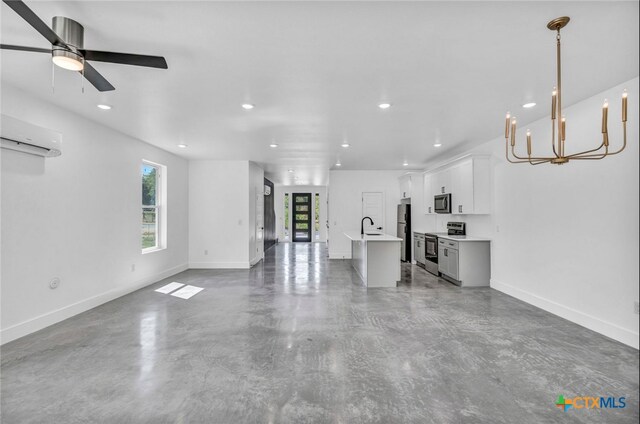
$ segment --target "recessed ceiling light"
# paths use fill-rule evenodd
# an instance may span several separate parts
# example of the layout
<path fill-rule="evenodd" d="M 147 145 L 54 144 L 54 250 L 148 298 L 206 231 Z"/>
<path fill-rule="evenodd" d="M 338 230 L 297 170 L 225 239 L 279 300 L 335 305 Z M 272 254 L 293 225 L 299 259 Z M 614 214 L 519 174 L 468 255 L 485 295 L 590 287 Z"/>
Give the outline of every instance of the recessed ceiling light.
<path fill-rule="evenodd" d="M 271 143 L 269 146 L 272 148 L 277 148 L 278 146 L 279 145 L 275 143 Z"/>
<path fill-rule="evenodd" d="M 531 108 L 537 105 L 536 104 L 535 102 L 528 102 L 530 103 L 526 103 L 521 106 L 524 108 Z"/>
<path fill-rule="evenodd" d="M 255 106 L 255 105 L 247 103 L 243 104 L 242 103 L 242 108 L 246 110 L 250 110 L 254 108 Z"/>
<path fill-rule="evenodd" d="M 408 162 L 405 161 L 403 164 L 404 167 L 405 165 L 405 167 L 409 165 Z"/>
<path fill-rule="evenodd" d="M 346 148 L 350 147 L 350 144 L 348 143 L 343 143 L 342 142 L 341 147 Z"/>
<path fill-rule="evenodd" d="M 289 174 L 290 173 L 293 173 L 295 171 L 292 169 L 288 169 Z"/>
<path fill-rule="evenodd" d="M 108 110 L 112 109 L 112 106 L 105 104 L 99 104 L 96 106 L 100 109 L 104 110 Z"/>
<path fill-rule="evenodd" d="M 387 109 L 391 107 L 391 104 L 389 103 L 382 103 L 378 104 L 378 106 L 380 109 Z"/>
<path fill-rule="evenodd" d="M 339 163 L 338 161 L 335 165 L 336 167 L 340 167 L 341 165 L 340 161 Z"/>
<path fill-rule="evenodd" d="M 441 147 L 443 145 L 440 143 L 435 143 L 433 146 L 437 148 L 437 147 Z"/>
<path fill-rule="evenodd" d="M 187 148 L 188 146 L 187 144 L 181 143 L 177 145 L 180 148 Z"/>

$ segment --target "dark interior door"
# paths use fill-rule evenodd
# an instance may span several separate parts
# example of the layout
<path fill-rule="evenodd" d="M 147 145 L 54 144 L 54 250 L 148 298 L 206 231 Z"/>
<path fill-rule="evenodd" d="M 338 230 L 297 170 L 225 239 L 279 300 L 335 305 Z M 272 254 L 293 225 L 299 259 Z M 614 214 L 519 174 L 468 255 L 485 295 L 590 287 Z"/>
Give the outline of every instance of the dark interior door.
<path fill-rule="evenodd" d="M 293 236 L 292 240 L 295 242 L 311 242 L 311 237 L 312 220 L 311 215 L 311 193 L 293 193 Z"/>

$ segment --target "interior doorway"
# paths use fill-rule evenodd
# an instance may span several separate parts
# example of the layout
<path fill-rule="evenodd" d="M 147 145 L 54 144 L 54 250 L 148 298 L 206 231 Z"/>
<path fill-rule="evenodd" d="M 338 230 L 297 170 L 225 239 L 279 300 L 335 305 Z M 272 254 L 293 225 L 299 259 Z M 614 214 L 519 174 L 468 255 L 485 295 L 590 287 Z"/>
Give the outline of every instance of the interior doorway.
<path fill-rule="evenodd" d="M 366 231 L 383 231 L 385 219 L 384 214 L 384 197 L 382 192 L 362 192 L 362 219 L 366 216 L 370 217 L 374 223 L 372 225 L 367 219 L 363 224 L 363 229 Z"/>
<path fill-rule="evenodd" d="M 312 237 L 311 195 L 310 193 L 293 193 L 292 199 L 293 201 L 293 233 L 292 242 L 310 242 Z"/>

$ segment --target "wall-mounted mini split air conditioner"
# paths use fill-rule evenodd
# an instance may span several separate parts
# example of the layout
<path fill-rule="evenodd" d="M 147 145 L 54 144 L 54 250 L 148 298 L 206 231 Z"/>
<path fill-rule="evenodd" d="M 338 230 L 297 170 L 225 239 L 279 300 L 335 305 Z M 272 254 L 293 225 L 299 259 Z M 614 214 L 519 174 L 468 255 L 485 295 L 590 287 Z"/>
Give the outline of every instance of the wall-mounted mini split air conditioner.
<path fill-rule="evenodd" d="M 2 148 L 44 157 L 53 157 L 61 155 L 62 135 L 58 132 L 31 124 L 3 114 L 0 117 L 0 147 Z"/>

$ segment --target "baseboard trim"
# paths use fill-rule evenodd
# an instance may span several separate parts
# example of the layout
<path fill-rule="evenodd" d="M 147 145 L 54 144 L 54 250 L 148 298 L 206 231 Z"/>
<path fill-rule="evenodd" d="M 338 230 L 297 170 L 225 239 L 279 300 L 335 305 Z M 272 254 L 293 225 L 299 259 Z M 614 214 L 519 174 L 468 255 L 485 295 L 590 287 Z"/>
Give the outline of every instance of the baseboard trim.
<path fill-rule="evenodd" d="M 183 264 L 178 266 L 170 268 L 152 276 L 146 277 L 134 282 L 126 287 L 120 287 L 80 301 L 14 325 L 0 331 L 0 345 L 15 340 L 86 311 L 133 292 L 168 277 L 188 269 L 188 264 Z"/>
<path fill-rule="evenodd" d="M 247 269 L 251 267 L 250 262 L 190 262 L 189 265 L 189 269 Z"/>
<path fill-rule="evenodd" d="M 329 255 L 329 259 L 351 259 L 351 251 L 347 251 L 343 252 L 330 252 Z"/>
<path fill-rule="evenodd" d="M 558 316 L 591 330 L 623 343 L 636 349 L 639 349 L 639 333 L 624 328 L 596 317 L 558 303 L 492 278 L 490 282 L 490 287 L 510 296 L 530 304 Z"/>

